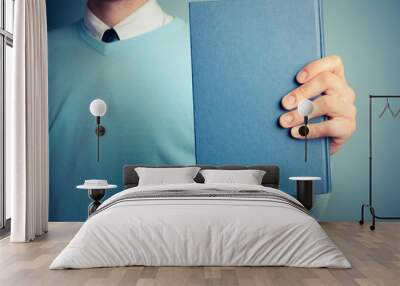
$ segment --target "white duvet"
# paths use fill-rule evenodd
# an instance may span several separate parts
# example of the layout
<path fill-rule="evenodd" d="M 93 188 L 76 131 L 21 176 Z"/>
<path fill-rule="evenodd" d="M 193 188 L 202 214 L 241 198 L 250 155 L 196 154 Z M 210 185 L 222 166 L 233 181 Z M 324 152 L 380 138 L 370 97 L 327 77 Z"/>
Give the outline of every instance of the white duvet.
<path fill-rule="evenodd" d="M 125 201 L 111 206 L 88 219 L 68 245 L 51 264 L 50 269 L 106 267 L 126 266 L 131 265 L 160 266 L 279 266 L 349 268 L 350 264 L 341 252 L 330 239 L 314 218 L 290 205 L 260 199 L 232 198 L 165 198 L 134 201 Z M 183 184 L 132 188 L 117 194 L 105 201 L 100 207 L 106 206 L 109 202 L 132 192 L 141 192 L 159 190 L 202 190 L 206 187 L 229 190 L 263 190 L 285 196 L 290 200 L 295 201 L 292 197 L 278 190 L 260 186 L 221 184 Z"/>

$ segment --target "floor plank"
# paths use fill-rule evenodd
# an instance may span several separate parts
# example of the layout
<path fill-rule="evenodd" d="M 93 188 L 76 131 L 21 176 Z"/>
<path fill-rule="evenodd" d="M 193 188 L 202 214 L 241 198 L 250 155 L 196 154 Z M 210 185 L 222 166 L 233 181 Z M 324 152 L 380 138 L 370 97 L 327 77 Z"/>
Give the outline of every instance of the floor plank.
<path fill-rule="evenodd" d="M 375 232 L 370 231 L 367 225 L 361 226 L 355 223 L 344 222 L 342 223 L 322 223 L 323 227 L 332 239 L 345 254 L 352 264 L 353 268 L 348 270 L 334 269 L 312 269 L 277 267 L 129 267 L 101 269 L 71 270 L 52 271 L 48 270 L 49 265 L 58 253 L 64 248 L 80 227 L 82 223 L 50 223 L 49 233 L 29 244 L 10 244 L 8 238 L 0 240 L 0 286 L 37 285 L 64 285 L 68 286 L 77 285 L 125 285 L 148 286 L 179 286 L 183 285 L 204 286 L 214 286 L 218 285 L 237 286 L 297 285 L 312 286 L 326 285 L 367 286 L 382 286 L 400 285 L 400 223 L 379 223 Z"/>

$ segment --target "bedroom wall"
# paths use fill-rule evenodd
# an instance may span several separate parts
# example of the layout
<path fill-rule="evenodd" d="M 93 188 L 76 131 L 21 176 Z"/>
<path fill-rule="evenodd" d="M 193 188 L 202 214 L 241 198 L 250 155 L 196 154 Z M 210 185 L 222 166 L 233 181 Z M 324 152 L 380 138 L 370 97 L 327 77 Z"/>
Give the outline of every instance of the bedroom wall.
<path fill-rule="evenodd" d="M 360 203 L 367 200 L 368 184 L 368 94 L 400 94 L 400 85 L 398 67 L 400 63 L 400 54 L 398 50 L 400 43 L 400 35 L 395 27 L 400 25 L 398 14 L 400 10 L 400 1 L 394 0 L 379 1 L 375 0 L 324 0 L 324 13 L 326 48 L 326 54 L 338 54 L 344 59 L 348 80 L 357 92 L 358 124 L 358 131 L 354 136 L 339 153 L 332 157 L 332 194 L 318 196 L 314 213 L 317 218 L 324 221 L 335 220 L 358 220 Z M 396 142 L 393 136 L 398 125 L 395 120 L 386 119 L 380 122 L 382 127 L 377 135 L 377 157 L 384 158 L 376 162 L 376 170 L 384 170 L 386 177 L 376 180 L 376 186 L 381 187 L 375 191 L 376 205 L 380 215 L 389 215 L 398 213 L 398 203 L 400 199 L 400 192 L 396 191 L 396 173 L 387 171 L 398 169 L 400 151 L 396 151 Z M 49 30 L 71 23 L 81 17 L 86 0 L 79 0 L 83 5 L 72 5 L 67 1 L 47 0 L 48 20 Z M 165 0 L 159 0 L 164 9 L 173 14 L 185 17 L 187 13 L 181 9 L 177 1 Z M 395 153 L 387 153 L 390 148 Z M 395 106 L 400 108 L 400 101 Z"/>
<path fill-rule="evenodd" d="M 332 157 L 332 193 L 328 195 L 320 195 L 314 213 L 321 220 L 359 220 L 361 203 L 367 201 L 368 196 L 368 94 L 400 94 L 399 68 L 400 60 L 399 48 L 400 44 L 400 34 L 398 28 L 400 24 L 400 0 L 386 0 L 382 1 L 374 0 L 323 0 L 324 12 L 326 47 L 327 54 L 338 54 L 343 58 L 348 80 L 357 92 L 358 130 L 353 137 L 339 153 Z M 379 214 L 387 216 L 400 215 L 399 209 L 400 193 L 398 189 L 398 172 L 400 165 L 400 152 L 398 145 L 400 127 L 398 119 L 394 119 L 387 117 L 379 121 L 375 113 L 374 143 L 375 148 L 374 157 L 375 178 L 374 191 L 374 202 Z M 400 102 L 392 101 L 396 111 L 400 106 Z M 375 105 L 377 109 L 383 109 L 383 102 Z"/>

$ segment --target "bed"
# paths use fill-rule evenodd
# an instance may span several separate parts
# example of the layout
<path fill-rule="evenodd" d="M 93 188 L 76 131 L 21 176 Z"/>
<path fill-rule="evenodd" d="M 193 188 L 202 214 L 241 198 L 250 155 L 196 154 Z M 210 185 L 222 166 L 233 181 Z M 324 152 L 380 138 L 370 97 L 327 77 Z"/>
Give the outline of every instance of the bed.
<path fill-rule="evenodd" d="M 279 190 L 279 168 L 275 166 L 200 166 L 201 169 L 214 169 L 233 170 L 256 169 L 265 171 L 260 185 L 205 183 L 203 176 L 199 173 L 194 179 L 195 183 L 138 186 L 139 178 L 134 165 L 128 165 L 123 168 L 124 190 L 107 199 L 99 208 L 84 224 L 72 240 L 50 265 L 50 269 L 114 267 L 139 265 L 148 266 L 272 266 L 350 268 L 350 264 L 343 254 L 330 239 L 318 223 L 298 201 L 289 195 Z"/>

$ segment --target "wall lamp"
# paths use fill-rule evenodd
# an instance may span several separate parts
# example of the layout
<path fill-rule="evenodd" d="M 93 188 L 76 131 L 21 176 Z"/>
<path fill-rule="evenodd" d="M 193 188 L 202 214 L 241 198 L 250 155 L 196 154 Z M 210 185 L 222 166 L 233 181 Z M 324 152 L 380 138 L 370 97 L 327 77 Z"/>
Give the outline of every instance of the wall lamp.
<path fill-rule="evenodd" d="M 305 162 L 307 162 L 307 136 L 309 133 L 309 128 L 307 127 L 309 119 L 309 115 L 313 112 L 314 108 L 314 106 L 313 102 L 307 99 L 305 99 L 300 102 L 298 106 L 298 112 L 304 119 L 304 125 L 299 128 L 299 134 L 304 137 L 305 137 Z"/>
<path fill-rule="evenodd" d="M 97 162 L 99 162 L 100 152 L 100 150 L 99 137 L 104 135 L 106 131 L 105 127 L 100 124 L 101 120 L 99 119 L 106 114 L 107 110 L 107 107 L 106 102 L 100 99 L 95 99 L 90 103 L 90 107 L 89 108 L 92 115 L 96 117 L 96 126 L 95 133 L 97 136 Z"/>

